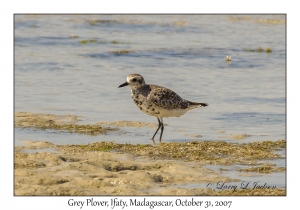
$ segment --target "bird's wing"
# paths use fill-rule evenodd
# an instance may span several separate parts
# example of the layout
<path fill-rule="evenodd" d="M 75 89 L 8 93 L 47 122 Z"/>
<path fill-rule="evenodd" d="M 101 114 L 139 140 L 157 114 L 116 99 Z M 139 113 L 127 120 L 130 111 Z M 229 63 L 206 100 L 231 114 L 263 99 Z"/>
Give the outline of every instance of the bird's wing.
<path fill-rule="evenodd" d="M 177 94 L 173 91 L 169 89 L 160 86 L 152 85 L 151 86 L 151 91 L 148 97 L 149 101 L 162 108 L 170 110 L 175 109 L 185 109 L 189 107 L 189 105 L 188 101 L 182 98 Z"/>

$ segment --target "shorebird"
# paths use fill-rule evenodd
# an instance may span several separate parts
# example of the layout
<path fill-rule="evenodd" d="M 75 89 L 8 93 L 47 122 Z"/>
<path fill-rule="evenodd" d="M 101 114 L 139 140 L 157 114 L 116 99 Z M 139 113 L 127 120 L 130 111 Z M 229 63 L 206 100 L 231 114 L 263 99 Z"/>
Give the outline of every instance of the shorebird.
<path fill-rule="evenodd" d="M 119 88 L 126 86 L 129 86 L 131 89 L 131 96 L 135 103 L 141 111 L 148 115 L 157 117 L 158 123 L 158 127 L 153 136 L 151 141 L 155 142 L 154 138 L 157 133 L 159 129 L 161 129 L 160 138 L 160 143 L 161 141 L 164 129 L 163 120 L 164 117 L 179 117 L 184 114 L 188 111 L 195 108 L 208 106 L 208 104 L 206 103 L 191 102 L 182 98 L 177 94 L 173 91 L 164 87 L 159 86 L 151 84 L 147 85 L 143 77 L 139 74 L 129 74 L 127 78 L 126 82 L 120 85 Z"/>

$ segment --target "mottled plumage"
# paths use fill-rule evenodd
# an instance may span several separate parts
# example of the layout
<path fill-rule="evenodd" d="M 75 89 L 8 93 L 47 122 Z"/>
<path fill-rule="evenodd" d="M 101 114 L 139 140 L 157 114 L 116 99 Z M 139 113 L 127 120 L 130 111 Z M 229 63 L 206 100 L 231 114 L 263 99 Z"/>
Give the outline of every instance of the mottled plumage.
<path fill-rule="evenodd" d="M 163 123 L 163 117 L 178 117 L 184 114 L 188 111 L 194 108 L 208 106 L 208 104 L 204 103 L 191 102 L 182 98 L 177 94 L 171 90 L 164 87 L 159 86 L 155 85 L 147 85 L 144 79 L 141 75 L 137 74 L 131 74 L 127 77 L 127 81 L 118 87 L 123 87 L 128 85 L 131 89 L 131 94 L 132 98 L 141 111 L 151 116 L 156 116 L 158 120 L 159 124 L 158 128 L 152 138 L 153 142 L 157 132 L 161 127 L 160 142 L 164 128 Z"/>

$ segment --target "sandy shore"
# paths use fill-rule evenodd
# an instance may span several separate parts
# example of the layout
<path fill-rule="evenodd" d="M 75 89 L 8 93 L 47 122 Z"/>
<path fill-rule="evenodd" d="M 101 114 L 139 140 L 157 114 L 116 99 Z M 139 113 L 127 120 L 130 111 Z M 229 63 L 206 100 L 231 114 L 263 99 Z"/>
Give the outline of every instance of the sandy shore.
<path fill-rule="evenodd" d="M 16 146 L 14 156 L 14 195 L 21 195 L 144 195 L 286 195 L 286 189 L 270 189 L 266 186 L 254 189 L 250 186 L 244 190 L 238 185 L 235 189 L 233 183 L 240 185 L 241 181 L 226 176 L 220 171 L 209 170 L 205 165 L 220 165 L 225 166 L 237 164 L 246 165 L 250 167 L 241 171 L 247 175 L 253 173 L 275 173 L 284 171 L 286 169 L 267 162 L 271 159 L 281 158 L 275 151 L 285 149 L 286 145 L 285 139 L 273 142 L 269 141 L 244 144 L 236 144 L 219 141 L 197 141 L 174 143 L 161 143 L 153 145 L 143 145 L 119 144 L 112 142 L 101 142 L 79 145 L 57 145 L 42 141 L 24 141 L 26 146 Z M 94 129 L 100 132 L 114 132 L 114 128 L 96 127 L 92 125 L 82 125 L 78 127 L 74 126 L 79 119 L 75 116 L 58 116 L 41 114 L 23 113 L 15 113 L 15 126 L 39 129 L 56 129 L 60 128 L 72 132 L 87 132 L 86 134 L 93 135 Z M 129 122 L 129 126 L 154 126 L 146 124 L 122 121 L 119 126 L 126 126 Z M 207 186 L 212 182 L 215 186 L 223 183 L 221 191 Z"/>
<path fill-rule="evenodd" d="M 227 183 L 241 180 L 234 180 L 229 177 L 224 176 L 221 172 L 211 170 L 204 167 L 209 160 L 188 161 L 176 158 L 167 158 L 163 155 L 151 156 L 144 149 L 148 147 L 135 146 L 141 155 L 136 155 L 128 149 L 128 151 L 114 150 L 107 146 L 111 144 L 118 145 L 118 144 L 104 142 L 87 145 L 55 145 L 47 142 L 35 141 L 26 141 L 27 146 L 21 146 L 15 147 L 15 195 L 286 195 L 285 189 L 235 189 L 216 191 L 205 187 L 207 183 Z M 194 185 L 204 184 L 202 188 L 192 186 Z M 99 144 L 107 145 L 99 148 Z M 159 146 L 150 146 L 156 148 L 159 150 Z M 271 170 L 269 165 L 266 170 Z M 185 186 L 190 184 L 190 188 Z"/>
<path fill-rule="evenodd" d="M 224 177 L 213 171 L 201 167 L 201 163 L 187 162 L 175 160 L 154 160 L 146 158 L 138 158 L 133 155 L 116 152 L 92 151 L 73 151 L 65 147 L 43 142 L 26 142 L 32 146 L 22 147 L 22 149 L 45 148 L 50 148 L 56 150 L 56 153 L 43 152 L 37 152 L 29 154 L 18 151 L 19 147 L 16 148 L 15 159 L 15 194 L 18 195 L 191 195 L 207 193 L 207 190 L 191 189 L 180 189 L 180 185 L 187 183 L 200 182 L 199 177 L 201 177 L 201 182 L 232 181 L 230 178 Z"/>

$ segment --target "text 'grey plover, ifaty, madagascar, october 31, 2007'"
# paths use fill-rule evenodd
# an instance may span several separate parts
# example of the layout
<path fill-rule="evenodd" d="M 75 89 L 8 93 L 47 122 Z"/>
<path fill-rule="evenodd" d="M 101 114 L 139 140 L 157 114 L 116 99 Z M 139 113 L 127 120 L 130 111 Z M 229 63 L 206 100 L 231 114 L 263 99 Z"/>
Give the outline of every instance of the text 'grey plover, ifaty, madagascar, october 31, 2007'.
<path fill-rule="evenodd" d="M 131 74 L 127 77 L 127 81 L 119 86 L 119 87 L 129 86 L 131 89 L 131 94 L 132 98 L 141 111 L 151 116 L 157 117 L 158 121 L 158 127 L 151 140 L 155 143 L 154 138 L 160 128 L 161 128 L 160 138 L 160 142 L 161 142 L 163 131 L 164 130 L 163 119 L 165 117 L 179 117 L 184 114 L 188 111 L 195 108 L 208 106 L 208 104 L 206 103 L 191 102 L 182 98 L 177 94 L 171 90 L 164 87 L 159 86 L 150 84 L 151 85 L 146 84 L 144 79 L 141 75 L 137 74 Z"/>

